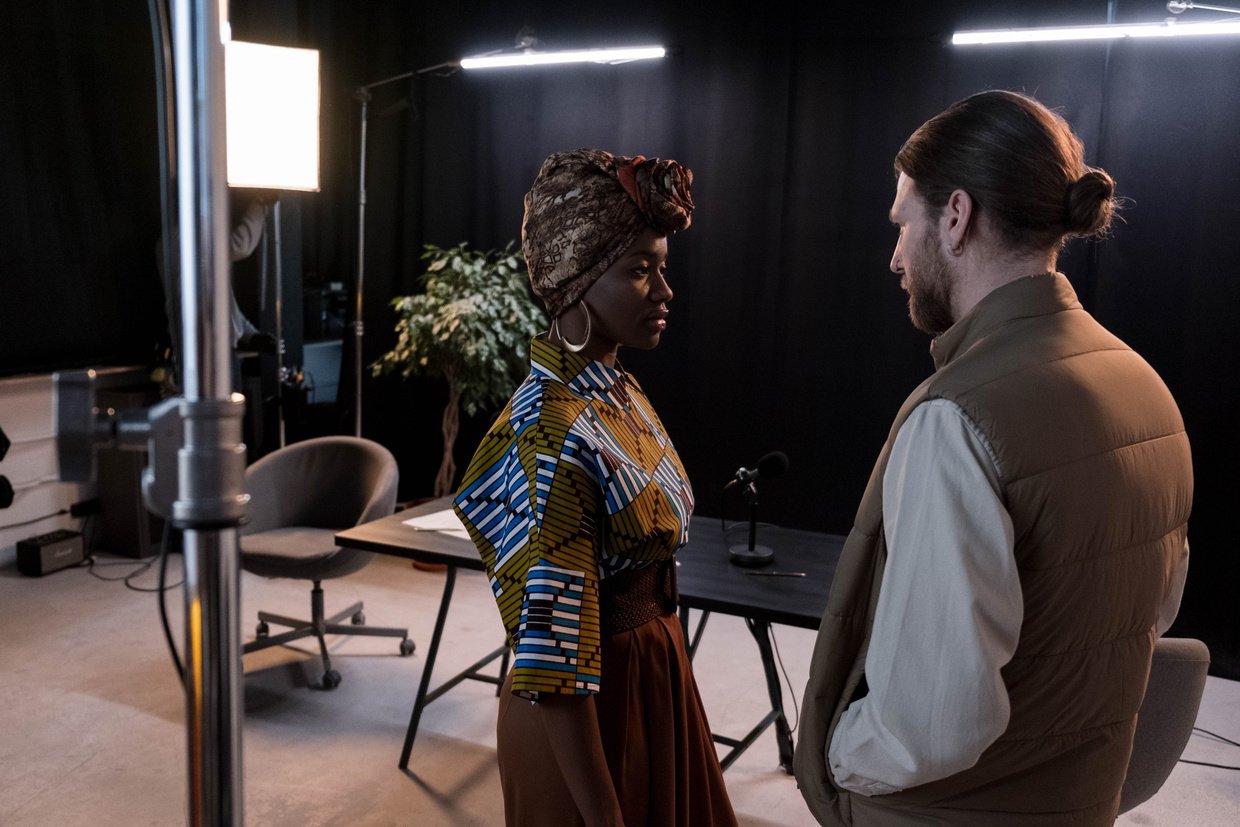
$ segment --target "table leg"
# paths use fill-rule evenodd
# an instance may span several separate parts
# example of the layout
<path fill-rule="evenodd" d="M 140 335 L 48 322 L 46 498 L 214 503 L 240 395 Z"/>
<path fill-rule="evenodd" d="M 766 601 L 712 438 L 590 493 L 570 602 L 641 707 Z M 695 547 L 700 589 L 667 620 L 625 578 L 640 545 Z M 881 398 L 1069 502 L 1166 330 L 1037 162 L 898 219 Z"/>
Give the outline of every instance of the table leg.
<path fill-rule="evenodd" d="M 687 654 L 691 662 L 694 657 L 702 636 L 707 621 L 711 613 L 703 609 L 698 624 L 691 636 L 689 628 L 690 612 L 689 607 L 681 606 L 678 611 L 683 635 L 686 641 Z"/>
<path fill-rule="evenodd" d="M 793 742 L 789 726 L 782 706 L 782 686 L 777 672 L 770 639 L 770 623 L 752 620 L 746 617 L 746 624 L 757 643 L 760 652 L 766 678 L 768 691 L 773 713 L 781 768 L 788 774 L 793 774 Z"/>
<path fill-rule="evenodd" d="M 449 565 L 447 569 L 446 579 L 433 633 L 406 734 L 398 768 L 403 769 L 407 768 L 412 747 L 425 703 L 429 682 L 441 639 L 454 586 L 457 567 Z"/>

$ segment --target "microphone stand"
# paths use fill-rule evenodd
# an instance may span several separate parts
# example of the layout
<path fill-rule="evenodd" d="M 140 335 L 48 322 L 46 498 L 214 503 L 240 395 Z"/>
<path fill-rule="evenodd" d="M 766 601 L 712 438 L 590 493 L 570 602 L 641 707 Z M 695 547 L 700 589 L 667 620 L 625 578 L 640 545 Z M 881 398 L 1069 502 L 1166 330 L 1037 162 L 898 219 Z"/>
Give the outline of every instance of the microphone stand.
<path fill-rule="evenodd" d="M 774 562 L 774 553 L 771 547 L 756 545 L 757 514 L 758 496 L 755 481 L 750 481 L 746 487 L 749 498 L 749 522 L 748 545 L 735 545 L 729 547 L 729 558 L 733 564 L 744 567 L 758 567 L 768 565 Z"/>

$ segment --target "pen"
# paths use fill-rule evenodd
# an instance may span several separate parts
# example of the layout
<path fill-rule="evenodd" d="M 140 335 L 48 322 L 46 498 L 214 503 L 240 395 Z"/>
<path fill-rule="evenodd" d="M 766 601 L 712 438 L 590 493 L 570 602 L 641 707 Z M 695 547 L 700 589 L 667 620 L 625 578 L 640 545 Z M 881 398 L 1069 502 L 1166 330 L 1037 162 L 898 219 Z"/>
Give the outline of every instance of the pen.
<path fill-rule="evenodd" d="M 797 577 L 802 577 L 806 576 L 804 572 L 767 571 L 749 571 L 745 574 L 759 576 L 774 576 Z"/>

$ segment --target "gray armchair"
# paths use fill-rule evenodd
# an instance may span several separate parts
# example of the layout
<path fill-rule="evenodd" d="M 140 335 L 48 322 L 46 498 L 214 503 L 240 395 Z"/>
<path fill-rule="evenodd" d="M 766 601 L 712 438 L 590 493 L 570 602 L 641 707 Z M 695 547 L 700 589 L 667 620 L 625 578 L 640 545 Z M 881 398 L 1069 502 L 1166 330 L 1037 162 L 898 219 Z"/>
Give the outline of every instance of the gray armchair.
<path fill-rule="evenodd" d="M 1121 791 L 1120 813 L 1127 812 L 1149 799 L 1161 788 L 1185 749 L 1195 723 L 1206 680 L 1210 652 L 1203 642 L 1188 638 L 1161 638 L 1155 644 L 1150 676 L 1145 696 L 1139 710 L 1127 775 Z"/>
<path fill-rule="evenodd" d="M 252 464 L 245 474 L 250 495 L 249 522 L 240 529 L 241 566 L 244 570 L 267 578 L 293 578 L 312 581 L 310 620 L 301 620 L 259 611 L 257 639 L 244 645 L 245 654 L 310 636 L 318 639 L 324 670 L 322 688 L 334 689 L 342 678 L 332 667 L 325 640 L 327 634 L 401 637 L 399 653 L 406 657 L 416 649 L 405 628 L 366 627 L 361 601 L 325 618 L 321 580 L 341 577 L 360 570 L 372 560 L 376 553 L 338 547 L 333 540 L 335 532 L 394 513 L 398 479 L 397 462 L 386 448 L 372 441 L 353 437 L 324 437 L 295 443 L 275 451 Z M 271 636 L 268 632 L 270 623 L 291 627 L 291 631 Z"/>

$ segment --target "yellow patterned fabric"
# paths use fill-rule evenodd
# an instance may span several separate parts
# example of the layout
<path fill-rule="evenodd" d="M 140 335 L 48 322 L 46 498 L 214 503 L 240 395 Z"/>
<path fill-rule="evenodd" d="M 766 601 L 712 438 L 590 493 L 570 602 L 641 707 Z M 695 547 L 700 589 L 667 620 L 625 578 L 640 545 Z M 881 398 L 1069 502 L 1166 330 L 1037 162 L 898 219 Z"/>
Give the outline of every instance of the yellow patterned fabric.
<path fill-rule="evenodd" d="M 666 560 L 685 542 L 694 499 L 683 466 L 646 396 L 631 375 L 536 339 L 531 342 L 531 371 L 479 445 L 453 503 L 484 561 L 514 655 L 512 691 L 524 695 L 541 692 L 592 693 L 599 690 L 600 662 L 599 583 L 619 572 Z"/>

